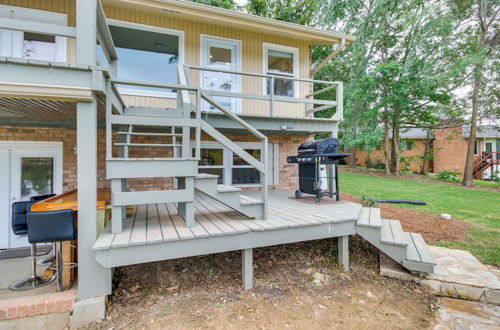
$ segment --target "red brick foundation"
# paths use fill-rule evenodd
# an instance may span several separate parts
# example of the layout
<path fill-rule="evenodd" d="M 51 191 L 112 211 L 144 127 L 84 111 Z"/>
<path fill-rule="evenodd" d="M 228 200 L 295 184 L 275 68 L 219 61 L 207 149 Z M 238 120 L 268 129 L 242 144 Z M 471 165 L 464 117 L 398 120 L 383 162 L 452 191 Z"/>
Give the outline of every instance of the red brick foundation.
<path fill-rule="evenodd" d="M 63 191 L 67 191 L 76 188 L 77 184 L 77 158 L 75 153 L 76 141 L 76 130 L 68 128 L 49 128 L 27 127 L 0 126 L 0 140 L 15 141 L 40 141 L 63 142 Z M 296 164 L 287 164 L 286 157 L 297 153 L 297 147 L 306 140 L 313 138 L 309 136 L 268 136 L 269 143 L 278 143 L 280 156 L 280 176 L 279 185 L 271 188 L 280 189 L 296 189 L 298 182 L 298 168 Z M 109 187 L 109 181 L 106 180 L 105 165 L 105 156 L 106 152 L 105 141 L 105 130 L 98 130 L 98 179 L 98 187 Z M 129 187 L 137 190 L 168 189 L 171 187 L 171 180 L 167 178 L 163 179 L 146 180 L 140 179 L 129 180 Z M 232 141 L 239 142 L 260 142 L 255 137 L 247 135 L 227 135 Z M 150 148 L 151 157 L 154 157 L 157 148 Z M 206 136 L 202 136 L 202 140 L 207 141 L 213 140 Z M 148 157 L 143 154 L 142 157 Z"/>
<path fill-rule="evenodd" d="M 0 321 L 4 320 L 27 317 L 44 314 L 71 311 L 73 307 L 73 303 L 77 293 L 76 290 L 69 290 L 63 292 L 29 296 L 11 299 L 0 300 Z"/>

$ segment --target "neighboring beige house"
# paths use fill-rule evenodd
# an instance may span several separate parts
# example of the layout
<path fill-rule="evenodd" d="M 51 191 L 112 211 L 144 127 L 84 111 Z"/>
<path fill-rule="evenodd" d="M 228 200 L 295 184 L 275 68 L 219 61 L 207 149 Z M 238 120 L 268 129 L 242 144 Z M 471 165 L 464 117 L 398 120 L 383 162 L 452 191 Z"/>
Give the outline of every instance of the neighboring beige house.
<path fill-rule="evenodd" d="M 469 128 L 460 126 L 455 128 L 438 129 L 434 130 L 431 136 L 430 146 L 433 151 L 434 158 L 426 163 L 426 171 L 434 173 L 438 173 L 444 170 L 457 171 L 463 175 L 469 135 Z M 479 125 L 476 137 L 474 163 L 474 176 L 479 179 L 490 179 L 491 173 L 500 171 L 500 127 L 492 125 Z M 420 129 L 411 129 L 401 133 L 401 154 L 409 164 L 408 169 L 415 172 L 420 171 L 422 159 L 425 151 L 425 144 L 427 136 L 427 131 Z M 358 166 L 367 166 L 367 160 L 372 163 L 383 162 L 384 154 L 382 150 L 374 149 L 376 150 L 361 150 L 356 152 L 356 162 Z"/>

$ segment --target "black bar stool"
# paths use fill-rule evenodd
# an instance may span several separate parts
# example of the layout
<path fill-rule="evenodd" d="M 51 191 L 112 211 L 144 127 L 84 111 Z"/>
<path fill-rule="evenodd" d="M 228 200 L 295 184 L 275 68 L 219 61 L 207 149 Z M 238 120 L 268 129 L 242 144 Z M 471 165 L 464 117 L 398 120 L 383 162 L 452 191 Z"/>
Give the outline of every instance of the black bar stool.
<path fill-rule="evenodd" d="M 62 242 L 67 241 L 76 240 L 77 236 L 75 224 L 75 220 L 74 211 L 70 209 L 65 210 L 38 212 L 31 212 L 27 214 L 28 239 L 30 243 L 54 243 L 56 258 L 57 282 L 57 291 L 62 291 L 62 272 L 65 267 L 62 261 Z M 65 268 L 71 268 L 76 267 L 76 263 L 66 263 L 67 267 Z"/>
<path fill-rule="evenodd" d="M 38 276 L 36 270 L 36 244 L 32 243 L 31 246 L 31 264 L 32 272 L 30 277 L 26 279 L 17 281 L 10 284 L 9 289 L 16 291 L 20 291 L 34 289 L 45 285 L 53 281 L 56 277 L 52 277 L 47 279 Z M 20 201 L 12 204 L 12 229 L 15 235 L 24 235 L 28 234 L 27 221 L 27 215 L 31 209 L 31 205 L 35 203 L 35 201 Z"/>
<path fill-rule="evenodd" d="M 41 258 L 37 260 L 37 264 L 41 266 L 48 266 L 52 264 L 52 263 L 55 259 L 55 249 L 52 256 Z M 30 197 L 30 201 L 34 201 L 36 202 L 40 201 L 56 196 L 56 194 L 44 194 L 46 195 L 42 195 L 34 196 Z M 37 256 L 41 256 L 46 254 L 48 253 L 43 253 L 45 254 L 37 254 Z"/>

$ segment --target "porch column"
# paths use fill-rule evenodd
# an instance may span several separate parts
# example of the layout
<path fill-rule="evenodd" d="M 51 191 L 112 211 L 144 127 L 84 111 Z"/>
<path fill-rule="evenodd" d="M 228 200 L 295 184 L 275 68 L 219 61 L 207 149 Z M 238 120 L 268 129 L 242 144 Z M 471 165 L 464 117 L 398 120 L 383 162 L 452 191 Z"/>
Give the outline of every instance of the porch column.
<path fill-rule="evenodd" d="M 246 249 L 242 250 L 242 278 L 243 286 L 244 290 L 251 290 L 253 286 L 253 249 L 249 248 L 250 249 Z"/>
<path fill-rule="evenodd" d="M 348 235 L 344 235 L 346 236 L 342 236 L 338 237 L 338 260 L 339 264 L 344 271 L 349 271 L 349 258 Z"/>
<path fill-rule="evenodd" d="M 111 269 L 103 267 L 95 261 L 92 247 L 96 239 L 97 219 L 97 212 L 96 208 L 97 198 L 97 104 L 94 96 L 94 102 L 77 102 L 77 164 L 78 196 L 78 295 L 80 299 L 88 298 L 107 295 L 111 293 Z"/>

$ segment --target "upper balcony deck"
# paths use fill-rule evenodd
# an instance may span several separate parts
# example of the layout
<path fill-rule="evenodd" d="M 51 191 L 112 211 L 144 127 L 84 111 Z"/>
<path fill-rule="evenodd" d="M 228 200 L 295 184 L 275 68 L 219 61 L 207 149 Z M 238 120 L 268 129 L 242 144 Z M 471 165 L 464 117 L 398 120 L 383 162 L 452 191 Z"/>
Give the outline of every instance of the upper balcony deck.
<path fill-rule="evenodd" d="M 52 37 L 49 41 L 40 39 L 33 42 L 27 37 L 20 41 L 21 52 L 13 50 L 8 54 L 4 51 L 0 55 L 0 91 L 2 110 L 0 117 L 43 118 L 35 113 L 29 113 L 15 99 L 28 99 L 31 108 L 52 108 L 57 114 L 45 113 L 43 119 L 73 120 L 75 116 L 66 110 L 75 106 L 70 103 L 80 101 L 91 102 L 95 93 L 102 101 L 108 95 L 112 98 L 114 111 L 120 113 L 127 107 L 156 108 L 178 108 L 177 95 L 182 89 L 190 95 L 191 103 L 196 103 L 196 89 L 199 89 L 236 114 L 245 118 L 258 129 L 285 134 L 303 134 L 307 132 L 332 132 L 342 117 L 342 82 L 309 80 L 309 63 L 304 62 L 308 57 L 304 50 L 304 41 L 294 41 L 290 39 L 268 39 L 272 42 L 293 44 L 289 53 L 274 50 L 258 33 L 252 33 L 250 37 L 242 37 L 242 50 L 234 55 L 241 56 L 240 65 L 214 65 L 201 59 L 207 50 L 192 46 L 197 42 L 204 42 L 201 26 L 186 27 L 181 31 L 178 22 L 162 23 L 164 27 L 156 27 L 151 17 L 143 20 L 141 24 L 131 23 L 105 2 L 104 8 L 99 5 L 94 18 L 97 22 L 95 31 L 84 31 L 76 26 L 82 13 L 70 14 L 65 20 L 62 14 L 53 12 L 41 21 L 24 19 L 34 10 L 17 7 L 9 17 L 1 20 L 0 31 L 10 31 L 16 35 L 23 34 L 33 39 L 42 36 Z M 133 28 L 160 38 L 167 36 L 180 44 L 171 52 L 174 66 L 182 65 L 185 71 L 186 81 L 180 82 L 175 70 L 164 78 L 154 74 L 148 76 L 145 68 L 140 75 L 132 77 L 122 74 L 132 65 L 140 65 L 141 59 L 140 55 L 135 62 L 130 62 L 130 57 L 119 58 L 123 50 L 137 45 L 129 46 L 118 28 L 128 31 Z M 259 69 L 265 61 L 262 50 L 251 52 L 248 47 L 253 46 L 270 48 L 272 56 L 285 56 L 278 61 L 298 66 L 294 73 L 280 72 L 269 64 L 269 70 L 250 72 L 241 68 Z M 205 102 L 201 109 L 206 119 L 217 127 L 231 129 L 231 123 L 225 122 L 219 111 Z M 44 42 L 51 42 L 58 53 L 51 58 L 32 56 L 33 52 L 25 46 L 44 48 Z M 316 118 L 314 113 L 326 109 L 332 116 Z M 224 42 L 223 38 L 210 36 L 208 42 Z M 222 83 L 214 87 L 212 80 L 217 80 Z M 286 57 L 292 56 L 288 63 Z M 92 38 L 98 42 L 89 42 Z"/>

